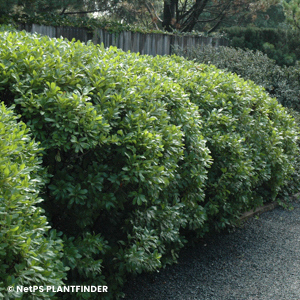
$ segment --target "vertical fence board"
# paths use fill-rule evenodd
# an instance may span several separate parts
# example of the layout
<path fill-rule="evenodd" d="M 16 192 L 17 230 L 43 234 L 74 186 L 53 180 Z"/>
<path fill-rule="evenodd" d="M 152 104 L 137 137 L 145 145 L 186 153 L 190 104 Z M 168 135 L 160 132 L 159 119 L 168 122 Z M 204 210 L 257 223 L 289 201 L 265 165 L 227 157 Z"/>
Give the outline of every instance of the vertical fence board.
<path fill-rule="evenodd" d="M 56 37 L 56 31 L 55 27 L 49 26 L 45 26 L 46 35 L 47 35 L 52 38 Z"/>
<path fill-rule="evenodd" d="M 104 31 L 102 28 L 100 31 L 100 42 L 103 43 L 104 47 L 105 46 L 104 41 Z"/>
<path fill-rule="evenodd" d="M 151 40 L 150 35 L 145 35 L 145 42 L 144 53 L 142 54 L 149 54 L 151 45 Z"/>
<path fill-rule="evenodd" d="M 160 34 L 156 34 L 155 36 L 154 34 L 155 44 L 155 54 L 153 55 L 161 55 L 162 53 L 163 47 L 162 38 Z"/>
<path fill-rule="evenodd" d="M 139 44 L 138 42 L 139 51 L 137 51 L 141 54 L 143 54 L 144 42 L 144 36 L 143 34 L 139 34 Z"/>
<path fill-rule="evenodd" d="M 134 32 L 136 33 L 132 33 L 131 38 L 131 49 L 130 49 L 132 52 L 139 53 L 140 51 L 139 43 L 140 39 L 140 33 Z"/>
<path fill-rule="evenodd" d="M 117 48 L 122 49 L 123 49 L 123 47 L 124 35 L 122 31 L 121 34 L 120 32 L 117 40 L 117 46 L 116 44 Z"/>
<path fill-rule="evenodd" d="M 38 33 L 39 35 L 40 31 L 40 25 L 34 24 L 32 24 L 31 33 L 35 34 L 33 33 Z"/>
<path fill-rule="evenodd" d="M 124 36 L 124 44 L 123 48 L 124 47 L 123 49 L 126 53 L 129 50 L 131 50 L 131 41 L 132 35 L 130 31 L 126 31 Z"/>
<path fill-rule="evenodd" d="M 171 36 L 167 35 L 162 36 L 164 37 L 164 53 L 161 55 L 170 55 L 171 53 Z"/>

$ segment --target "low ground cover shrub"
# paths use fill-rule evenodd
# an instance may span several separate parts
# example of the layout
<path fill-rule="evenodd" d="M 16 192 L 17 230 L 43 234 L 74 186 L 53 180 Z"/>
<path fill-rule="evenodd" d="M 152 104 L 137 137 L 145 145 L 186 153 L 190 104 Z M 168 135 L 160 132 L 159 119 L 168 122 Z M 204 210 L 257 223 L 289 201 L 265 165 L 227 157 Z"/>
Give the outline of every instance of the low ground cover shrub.
<path fill-rule="evenodd" d="M 18 292 L 16 286 L 22 286 L 26 287 L 34 285 L 39 286 L 62 285 L 62 281 L 65 277 L 65 269 L 61 261 L 62 255 L 62 241 L 56 237 L 55 231 L 49 232 L 49 227 L 41 209 L 36 206 L 40 203 L 39 192 L 40 188 L 43 184 L 44 179 L 41 173 L 41 151 L 36 143 L 32 141 L 28 129 L 24 123 L 18 123 L 12 109 L 7 109 L 1 101 L 0 108 L 0 222 L 0 297 L 4 299 L 31 299 L 35 297 L 39 299 L 50 299 L 55 295 L 38 290 L 30 294 Z M 6 290 L 8 286 L 14 286 L 15 292 Z"/>
<path fill-rule="evenodd" d="M 2 32 L 0 36 L 0 95 L 7 105 L 15 104 L 15 110 L 30 129 L 43 148 L 43 163 L 50 177 L 48 186 L 43 190 L 44 206 L 52 227 L 63 232 L 64 248 L 64 264 L 70 268 L 66 284 L 93 285 L 108 285 L 109 293 L 102 296 L 112 299 L 116 298 L 128 275 L 143 272 L 150 272 L 176 261 L 179 250 L 186 242 L 186 234 L 191 233 L 195 236 L 202 236 L 213 227 L 219 229 L 235 222 L 240 212 L 262 203 L 264 196 L 274 200 L 283 183 L 293 171 L 293 160 L 297 153 L 297 128 L 291 117 L 277 102 L 266 95 L 259 87 L 212 67 L 196 64 L 178 57 L 153 57 L 123 52 L 115 48 L 105 49 L 100 46 L 27 34 L 23 32 L 16 33 Z M 62 298 L 95 299 L 98 295 L 86 293 L 64 294 Z"/>

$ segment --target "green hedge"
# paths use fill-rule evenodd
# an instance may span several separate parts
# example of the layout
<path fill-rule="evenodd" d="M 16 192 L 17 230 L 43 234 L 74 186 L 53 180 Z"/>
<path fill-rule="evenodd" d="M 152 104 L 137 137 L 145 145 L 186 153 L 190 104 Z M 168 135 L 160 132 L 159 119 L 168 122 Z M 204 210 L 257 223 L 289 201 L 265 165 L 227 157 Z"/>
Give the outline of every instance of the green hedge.
<path fill-rule="evenodd" d="M 50 176 L 50 182 L 43 191 L 44 207 L 52 226 L 63 233 L 64 247 L 64 264 L 70 268 L 67 284 L 94 285 L 108 285 L 110 292 L 102 296 L 114 300 L 129 274 L 152 271 L 176 261 L 179 250 L 186 242 L 186 235 L 202 236 L 213 228 L 221 229 L 230 224 L 235 224 L 240 213 L 262 203 L 263 199 L 274 200 L 283 183 L 293 171 L 293 161 L 297 153 L 297 128 L 292 119 L 278 103 L 267 96 L 260 88 L 237 77 L 211 67 L 196 64 L 177 57 L 152 57 L 122 52 L 115 48 L 105 49 L 91 43 L 85 44 L 27 34 L 5 32 L 0 34 L 0 95 L 7 105 L 16 104 L 15 111 L 19 113 L 43 148 L 43 163 Z M 75 295 L 65 294 L 62 298 L 96 299 L 98 294 L 78 293 Z"/>
<path fill-rule="evenodd" d="M 49 232 L 49 227 L 41 209 L 36 206 L 42 201 L 38 196 L 40 189 L 44 181 L 41 171 L 41 151 L 36 143 L 32 141 L 26 125 L 22 123 L 17 123 L 17 119 L 12 110 L 6 108 L 2 102 L 0 108 L 0 223 L 0 297 L 4 299 L 39 299 L 46 299 L 53 298 L 53 294 L 37 291 L 29 294 L 17 292 L 17 286 L 27 287 L 31 286 L 62 285 L 62 280 L 65 276 L 65 270 L 61 261 L 62 253 L 62 241 L 56 237 L 56 231 Z M 6 291 L 8 286 L 14 286 L 15 292 Z"/>
<path fill-rule="evenodd" d="M 44 206 L 54 227 L 65 232 L 65 262 L 72 270 L 69 274 L 69 282 L 91 283 L 100 285 L 109 283 L 111 291 L 126 278 L 126 274 L 154 270 L 164 264 L 174 262 L 177 254 L 185 241 L 179 232 L 188 223 L 195 228 L 201 228 L 205 220 L 205 211 L 199 204 L 204 196 L 202 189 L 210 160 L 200 129 L 201 123 L 197 107 L 190 102 L 179 86 L 172 84 L 171 80 L 142 67 L 143 57 L 132 56 L 133 66 L 118 61 L 124 54 L 114 50 L 106 51 L 91 44 L 87 45 L 46 38 L 39 38 L 22 33 L 17 34 L 5 33 L 1 37 L 1 60 L 2 76 L 0 81 L 7 103 L 17 103 L 16 109 L 41 143 L 45 153 L 43 161 L 52 177 L 45 196 L 46 201 Z M 191 159 L 194 165 L 190 170 Z"/>
<path fill-rule="evenodd" d="M 213 163 L 209 170 L 205 193 L 206 210 L 209 215 L 209 220 L 213 220 L 217 228 L 223 228 L 228 225 L 246 209 L 257 205 L 261 205 L 263 201 L 271 201 L 275 199 L 279 191 L 284 184 L 288 175 L 293 173 L 298 151 L 297 146 L 297 137 L 298 129 L 292 117 L 288 116 L 286 110 L 274 99 L 267 96 L 263 89 L 252 82 L 247 82 L 235 75 L 231 75 L 212 66 L 200 65 L 175 56 L 171 59 L 165 58 L 156 58 L 148 60 L 149 65 L 157 71 L 169 77 L 182 86 L 194 103 L 198 105 L 203 122 L 202 133 L 207 141 L 207 145 L 211 152 Z"/>
<path fill-rule="evenodd" d="M 230 41 L 230 45 L 236 48 L 240 48 L 244 50 L 248 49 L 251 50 L 257 50 L 261 51 L 265 54 L 267 54 L 269 58 L 274 59 L 278 65 L 285 65 L 289 66 L 295 64 L 296 60 L 300 60 L 300 51 L 299 42 L 300 36 L 299 31 L 293 30 L 278 29 L 268 28 L 246 27 L 231 27 L 229 28 L 223 28 L 222 31 L 226 34 Z"/>
<path fill-rule="evenodd" d="M 216 67 L 236 74 L 247 80 L 251 80 L 256 84 L 264 87 L 271 97 L 276 97 L 279 102 L 284 106 L 300 112 L 300 83 L 299 79 L 300 69 L 300 64 L 298 63 L 294 66 L 287 67 L 277 65 L 275 61 L 269 58 L 267 55 L 260 51 L 237 49 L 230 47 L 215 47 L 207 46 L 205 47 L 195 47 L 183 50 L 182 48 L 178 47 L 174 49 L 175 54 L 186 57 L 187 59 L 196 61 L 198 63 L 211 64 L 216 66 Z"/>
<path fill-rule="evenodd" d="M 265 54 L 259 51 L 236 49 L 232 47 L 221 47 L 217 48 L 209 46 L 204 47 L 196 47 L 185 50 L 179 47 L 174 50 L 177 55 L 183 55 L 190 60 L 194 60 L 198 63 L 212 64 L 219 68 L 236 74 L 247 80 L 251 80 L 256 84 L 264 87 L 271 97 L 275 97 L 281 104 L 289 109 L 288 112 L 295 118 L 298 125 L 300 125 L 299 119 L 300 107 L 300 80 L 299 82 L 300 66 L 298 63 L 294 66 L 287 67 L 285 66 L 278 66 L 275 61 L 271 59 Z M 281 197 L 288 198 L 290 194 L 297 193 L 300 187 L 300 160 L 298 156 L 297 162 L 295 162 L 295 172 L 293 175 L 293 180 L 289 180 L 284 188 L 281 192 Z"/>

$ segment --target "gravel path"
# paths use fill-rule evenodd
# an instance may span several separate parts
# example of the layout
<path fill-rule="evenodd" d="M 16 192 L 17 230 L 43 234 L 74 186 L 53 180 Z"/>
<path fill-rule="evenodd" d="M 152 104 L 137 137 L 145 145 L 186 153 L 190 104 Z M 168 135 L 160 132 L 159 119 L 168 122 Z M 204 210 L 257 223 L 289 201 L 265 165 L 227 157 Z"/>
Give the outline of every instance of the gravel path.
<path fill-rule="evenodd" d="M 178 264 L 166 268 L 158 273 L 140 276 L 135 280 L 128 283 L 128 288 L 124 291 L 126 295 L 126 300 L 157 300 L 174 299 L 187 300 L 191 299 L 208 300 L 300 300 L 300 203 L 293 203 L 294 210 L 290 211 L 279 208 L 264 213 L 257 218 L 252 218 L 241 227 L 229 234 L 220 234 L 206 239 L 192 248 L 181 250 Z"/>

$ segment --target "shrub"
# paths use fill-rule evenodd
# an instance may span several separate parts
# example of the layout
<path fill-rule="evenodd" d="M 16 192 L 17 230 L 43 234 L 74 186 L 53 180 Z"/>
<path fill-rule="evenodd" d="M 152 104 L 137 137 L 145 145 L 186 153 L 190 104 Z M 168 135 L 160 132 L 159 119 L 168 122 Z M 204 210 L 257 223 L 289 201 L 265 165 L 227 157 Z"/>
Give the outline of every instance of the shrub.
<path fill-rule="evenodd" d="M 232 47 L 213 47 L 208 45 L 204 47 L 192 47 L 184 50 L 179 47 L 174 48 L 175 55 L 184 56 L 188 59 L 203 64 L 214 65 L 218 68 L 234 73 L 246 80 L 251 80 L 257 84 L 264 87 L 270 94 L 274 93 L 274 86 L 280 79 L 283 75 L 282 68 L 275 63 L 275 61 L 270 59 L 267 55 L 260 51 L 244 50 L 240 48 L 236 49 Z"/>
<path fill-rule="evenodd" d="M 214 68 L 196 64 L 177 57 L 153 57 L 121 52 L 115 48 L 106 49 L 95 45 L 18 33 L 0 33 L 0 94 L 8 105 L 15 103 L 15 108 L 44 149 L 43 162 L 50 176 L 50 181 L 43 193 L 45 200 L 43 204 L 52 226 L 64 233 L 63 237 L 65 248 L 63 262 L 70 268 L 67 284 L 94 285 L 108 285 L 109 293 L 103 296 L 114 300 L 129 274 L 153 271 L 175 261 L 179 251 L 186 241 L 185 235 L 190 232 L 195 236 L 203 236 L 211 227 L 222 228 L 235 222 L 240 212 L 261 203 L 264 196 L 275 198 L 283 183 L 292 171 L 292 161 L 297 152 L 296 141 L 297 135 L 295 125 L 284 109 L 253 84 Z M 66 294 L 62 298 L 95 299 L 99 295 L 84 293 Z"/>
<path fill-rule="evenodd" d="M 70 283 L 77 282 L 88 284 L 108 285 L 111 291 L 124 281 L 127 273 L 150 271 L 176 260 L 177 253 L 185 241 L 179 231 L 188 224 L 194 228 L 201 228 L 206 218 L 204 210 L 199 204 L 205 197 L 202 189 L 206 176 L 206 168 L 210 163 L 210 157 L 200 130 L 201 122 L 197 107 L 191 103 L 178 85 L 143 66 L 143 58 L 137 55 L 130 55 L 114 49 L 108 51 L 90 44 L 36 37 L 23 33 L 3 33 L 1 39 L 0 65 L 2 69 L 0 83 L 7 103 L 17 103 L 16 108 L 44 149 L 43 163 L 52 177 L 45 193 L 45 207 L 53 227 L 64 232 L 65 250 L 64 262 L 71 268 L 68 277 Z M 131 60 L 130 66 L 125 60 Z"/>
<path fill-rule="evenodd" d="M 49 227 L 41 209 L 36 206 L 42 201 L 38 196 L 40 188 L 44 181 L 40 174 L 41 152 L 37 144 L 31 140 L 29 132 L 24 123 L 18 123 L 12 109 L 7 109 L 2 102 L 0 108 L 0 219 L 0 296 L 4 299 L 33 299 L 49 299 L 53 294 L 37 291 L 29 294 L 17 292 L 16 286 L 31 286 L 62 285 L 62 280 L 65 276 L 65 271 L 61 261 L 62 253 L 62 241 L 56 237 L 55 231 L 49 232 Z M 7 292 L 7 286 L 15 286 L 15 292 Z M 48 238 L 44 237 L 47 233 Z"/>
<path fill-rule="evenodd" d="M 292 117 L 288 115 L 286 110 L 274 99 L 267 96 L 262 89 L 251 82 L 247 82 L 235 75 L 231 75 L 212 66 L 198 65 L 193 62 L 189 62 L 182 58 L 175 57 L 171 59 L 158 57 L 148 60 L 149 66 L 156 71 L 170 77 L 187 92 L 192 102 L 198 105 L 203 122 L 202 133 L 207 141 L 207 145 L 211 152 L 213 163 L 209 171 L 205 191 L 205 202 L 209 220 L 214 222 L 217 228 L 223 228 L 235 221 L 242 211 L 262 204 L 263 201 L 271 201 L 275 199 L 285 181 L 293 172 L 293 164 L 297 156 L 297 139 L 298 129 Z"/>
<path fill-rule="evenodd" d="M 196 61 L 198 63 L 212 64 L 221 69 L 232 72 L 247 80 L 251 80 L 256 84 L 264 87 L 271 97 L 275 97 L 281 104 L 289 109 L 289 113 L 295 118 L 298 125 L 300 125 L 299 121 L 300 103 L 299 94 L 300 96 L 300 80 L 299 82 L 300 66 L 297 62 L 295 66 L 285 67 L 287 66 L 280 67 L 266 55 L 259 51 L 237 49 L 230 47 L 222 47 L 216 48 L 208 46 L 204 47 L 195 47 L 184 51 L 180 48 L 175 48 L 175 53 L 179 55 L 185 55 L 188 59 Z M 287 181 L 285 188 L 281 190 L 281 197 L 287 198 L 291 194 L 295 193 L 299 190 L 300 184 L 300 163 L 298 157 L 295 162 L 295 172 L 291 180 Z"/>

